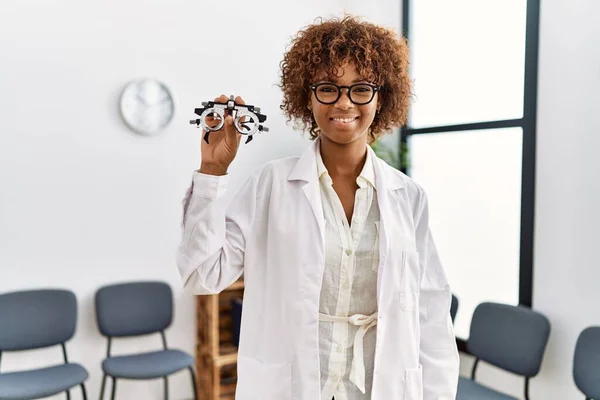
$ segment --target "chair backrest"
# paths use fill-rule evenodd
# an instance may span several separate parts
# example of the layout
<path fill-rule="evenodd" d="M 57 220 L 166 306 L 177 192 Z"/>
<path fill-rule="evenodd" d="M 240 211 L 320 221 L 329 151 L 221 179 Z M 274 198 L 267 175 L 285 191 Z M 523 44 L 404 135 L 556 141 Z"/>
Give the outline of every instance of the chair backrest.
<path fill-rule="evenodd" d="M 468 351 L 476 357 L 496 366 L 519 375 L 527 377 L 534 377 L 539 372 L 550 332 L 550 323 L 545 316 L 526 307 L 486 302 L 478 305 L 473 314 L 467 346 Z"/>
<path fill-rule="evenodd" d="M 598 371 L 600 371 L 600 327 L 588 327 L 581 332 L 578 338 L 574 355 L 573 374 L 574 379 L 577 386 L 584 394 L 588 398 L 600 399 L 600 381 Z"/>
<path fill-rule="evenodd" d="M 131 282 L 102 287 L 97 292 L 95 298 L 96 316 L 99 329 L 102 334 L 109 337 L 137 336 L 162 331 L 168 327 L 172 321 L 173 298 L 170 286 L 163 282 Z"/>
<path fill-rule="evenodd" d="M 451 308 L 450 310 L 452 322 L 456 321 L 455 320 L 459 304 L 459 301 L 457 297 L 453 294 L 452 293 Z"/>
<path fill-rule="evenodd" d="M 77 320 L 77 299 L 73 292 L 67 290 L 53 289 L 31 290 L 6 293 L 0 295 L 0 351 L 14 351 L 41 348 L 61 344 L 71 339 L 75 332 Z"/>

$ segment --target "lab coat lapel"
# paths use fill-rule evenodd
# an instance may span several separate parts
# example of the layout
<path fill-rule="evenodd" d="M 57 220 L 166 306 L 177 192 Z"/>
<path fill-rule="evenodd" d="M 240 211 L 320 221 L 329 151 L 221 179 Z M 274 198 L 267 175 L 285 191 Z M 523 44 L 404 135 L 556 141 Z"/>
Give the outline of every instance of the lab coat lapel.
<path fill-rule="evenodd" d="M 301 156 L 288 178 L 288 181 L 301 181 L 303 192 L 310 205 L 319 228 L 319 239 L 323 250 L 324 246 L 324 232 L 325 226 L 318 178 L 316 152 L 319 144 L 318 138 Z"/>

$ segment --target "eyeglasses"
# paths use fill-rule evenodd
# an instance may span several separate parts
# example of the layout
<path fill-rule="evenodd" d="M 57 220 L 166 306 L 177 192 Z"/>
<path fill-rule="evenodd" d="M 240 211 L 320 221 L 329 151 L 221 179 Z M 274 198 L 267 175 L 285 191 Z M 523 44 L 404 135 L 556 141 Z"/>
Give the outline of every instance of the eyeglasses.
<path fill-rule="evenodd" d="M 332 83 L 325 82 L 311 85 L 309 87 L 314 93 L 318 101 L 323 104 L 333 104 L 337 102 L 341 96 L 341 89 L 345 88 L 348 89 L 348 95 L 351 102 L 357 105 L 364 105 L 370 103 L 373 99 L 376 92 L 380 92 L 383 87 L 365 83 L 359 83 L 348 86 L 342 86 Z"/>

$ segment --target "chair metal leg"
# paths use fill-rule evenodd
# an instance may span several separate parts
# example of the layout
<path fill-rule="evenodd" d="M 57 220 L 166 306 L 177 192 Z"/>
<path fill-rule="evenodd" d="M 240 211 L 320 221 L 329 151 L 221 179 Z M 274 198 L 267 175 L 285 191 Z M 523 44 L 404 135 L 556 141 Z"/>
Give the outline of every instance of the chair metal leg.
<path fill-rule="evenodd" d="M 168 381 L 168 377 L 166 376 L 162 379 L 164 379 L 164 400 L 168 400 L 169 398 Z"/>
<path fill-rule="evenodd" d="M 115 400 L 116 389 L 117 383 L 117 379 L 114 377 L 112 377 L 112 389 L 111 400 Z"/>
<path fill-rule="evenodd" d="M 66 392 L 67 400 L 70 400 L 70 392 L 68 389 Z"/>
<path fill-rule="evenodd" d="M 194 400 L 198 400 L 198 397 L 196 383 L 195 372 L 193 368 L 191 367 L 188 368 L 191 374 L 191 378 L 193 391 L 194 395 Z"/>
<path fill-rule="evenodd" d="M 103 400 L 104 396 L 105 385 L 107 377 L 107 375 L 105 374 L 103 374 L 103 378 L 102 380 L 100 396 L 99 400 Z"/>
<path fill-rule="evenodd" d="M 479 358 L 476 358 L 473 365 L 471 373 L 471 378 L 474 382 L 475 381 L 476 371 L 479 361 Z"/>
<path fill-rule="evenodd" d="M 82 382 L 80 385 L 80 388 L 81 386 L 83 400 L 87 400 L 87 395 L 86 391 L 85 386 Z"/>

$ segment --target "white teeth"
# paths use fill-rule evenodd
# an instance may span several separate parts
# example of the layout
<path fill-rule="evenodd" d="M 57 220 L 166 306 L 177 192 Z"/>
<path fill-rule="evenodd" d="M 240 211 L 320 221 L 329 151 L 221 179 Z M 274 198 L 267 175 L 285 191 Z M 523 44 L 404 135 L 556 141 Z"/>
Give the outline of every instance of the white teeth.
<path fill-rule="evenodd" d="M 334 121 L 338 122 L 349 123 L 354 121 L 356 119 L 354 118 L 333 118 Z"/>

